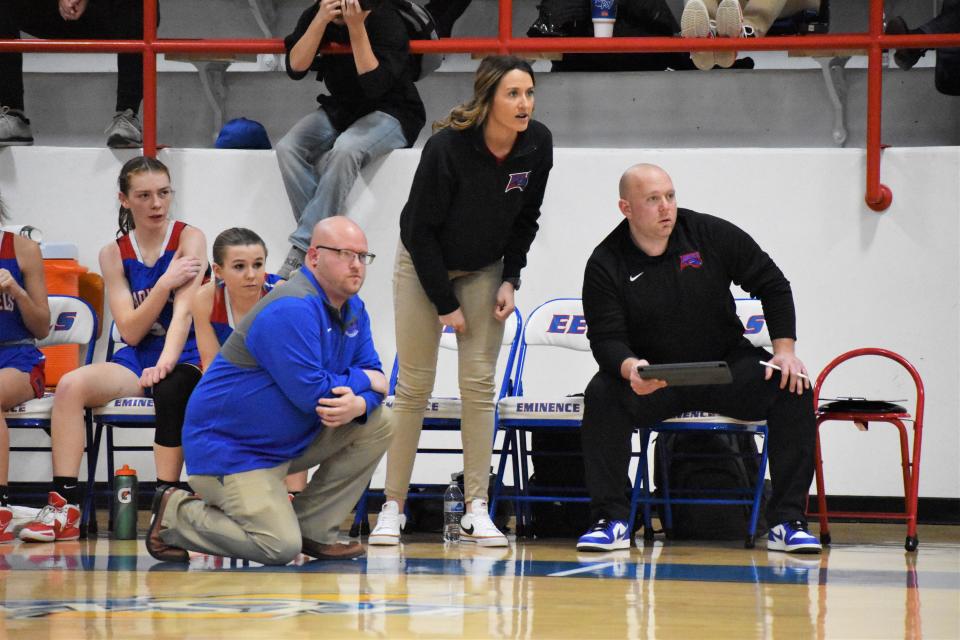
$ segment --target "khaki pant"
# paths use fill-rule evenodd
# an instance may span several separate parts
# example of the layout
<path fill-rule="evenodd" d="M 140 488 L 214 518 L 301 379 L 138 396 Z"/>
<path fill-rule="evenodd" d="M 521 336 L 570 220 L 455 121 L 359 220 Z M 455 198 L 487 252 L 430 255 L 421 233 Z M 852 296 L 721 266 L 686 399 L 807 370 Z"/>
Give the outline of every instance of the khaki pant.
<path fill-rule="evenodd" d="M 170 499 L 164 512 L 161 537 L 167 544 L 186 549 L 224 556 L 241 558 L 265 564 L 285 564 L 301 553 L 302 537 L 326 544 L 336 541 L 340 526 L 358 500 L 389 444 L 392 428 L 389 409 L 377 408 L 363 424 L 353 422 L 337 428 L 323 428 L 300 458 L 272 467 L 223 476 L 189 475 L 190 486 L 203 498 L 199 499 L 184 492 L 176 492 Z M 286 475 L 318 466 L 305 490 L 291 504 L 284 482 Z"/>
<path fill-rule="evenodd" d="M 449 276 L 466 321 L 467 331 L 457 336 L 459 386 L 462 405 L 461 435 L 464 454 L 465 500 L 486 499 L 494 428 L 495 370 L 505 325 L 493 317 L 497 292 L 502 282 L 502 263 L 497 261 L 477 271 L 450 271 Z M 434 386 L 439 343 L 442 329 L 435 306 L 423 290 L 409 254 L 402 245 L 398 249 L 394 278 L 394 299 L 399 373 L 393 409 L 395 436 L 387 457 L 386 494 L 394 498 L 406 498 L 426 405 Z"/>

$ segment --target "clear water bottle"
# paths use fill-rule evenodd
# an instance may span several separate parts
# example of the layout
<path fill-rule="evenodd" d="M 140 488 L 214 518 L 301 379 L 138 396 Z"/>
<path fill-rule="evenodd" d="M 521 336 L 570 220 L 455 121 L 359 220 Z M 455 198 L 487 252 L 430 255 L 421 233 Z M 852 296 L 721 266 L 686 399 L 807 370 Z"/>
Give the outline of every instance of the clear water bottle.
<path fill-rule="evenodd" d="M 444 494 L 444 515 L 443 538 L 444 542 L 460 542 L 460 521 L 464 513 L 464 501 L 463 494 L 459 487 L 457 480 L 458 474 L 452 474 L 451 478 L 451 482 Z"/>

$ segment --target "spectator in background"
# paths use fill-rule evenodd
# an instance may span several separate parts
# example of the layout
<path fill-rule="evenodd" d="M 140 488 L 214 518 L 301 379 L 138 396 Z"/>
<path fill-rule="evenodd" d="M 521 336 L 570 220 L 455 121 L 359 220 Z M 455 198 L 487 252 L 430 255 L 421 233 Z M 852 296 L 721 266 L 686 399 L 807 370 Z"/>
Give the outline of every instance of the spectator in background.
<path fill-rule="evenodd" d="M 721 0 L 718 5 L 717 0 L 688 0 L 681 17 L 681 35 L 686 38 L 730 37 L 735 38 L 763 37 L 778 18 L 791 15 L 807 9 L 819 9 L 821 0 Z M 690 53 L 692 61 L 700 70 L 709 70 L 717 66 L 728 68 L 734 65 L 738 54 L 734 51 L 702 51 Z"/>
<path fill-rule="evenodd" d="M 107 39 L 142 40 L 143 4 L 141 0 L 1 0 L 0 5 L 0 39 L 18 39 L 21 31 L 39 38 L 74 39 Z M 143 94 L 142 84 L 143 66 L 141 53 L 117 55 L 117 82 L 116 112 L 106 131 L 108 147 L 136 147 L 142 145 L 142 129 L 138 114 Z M 22 57 L 21 53 L 0 53 L 0 146 L 19 145 L 32 145 L 34 141 L 29 120 L 25 114 Z"/>
<path fill-rule="evenodd" d="M 960 0 L 944 0 L 940 14 L 933 19 L 914 29 L 910 29 L 903 18 L 899 16 L 892 17 L 887 23 L 885 33 L 891 35 L 913 34 L 911 35 L 960 33 Z M 938 50 L 935 74 L 936 87 L 941 92 L 950 95 L 960 95 L 960 48 L 943 48 Z M 924 48 L 906 48 L 897 50 L 894 55 L 894 60 L 898 67 L 904 70 L 912 69 L 926 52 Z"/>
<path fill-rule="evenodd" d="M 408 34 L 400 16 L 389 1 L 371 0 L 372 9 L 362 10 L 358 0 L 317 0 L 302 13 L 293 32 L 285 38 L 287 74 L 298 81 L 313 68 L 330 93 L 318 95 L 319 108 L 299 121 L 276 145 L 278 163 L 297 226 L 289 239 L 292 246 L 278 274 L 284 279 L 302 265 L 314 225 L 322 219 L 339 214 L 361 168 L 369 162 L 393 149 L 412 146 L 425 121 L 425 109 L 411 77 Z M 351 45 L 352 54 L 319 55 L 317 50 L 328 44 Z"/>

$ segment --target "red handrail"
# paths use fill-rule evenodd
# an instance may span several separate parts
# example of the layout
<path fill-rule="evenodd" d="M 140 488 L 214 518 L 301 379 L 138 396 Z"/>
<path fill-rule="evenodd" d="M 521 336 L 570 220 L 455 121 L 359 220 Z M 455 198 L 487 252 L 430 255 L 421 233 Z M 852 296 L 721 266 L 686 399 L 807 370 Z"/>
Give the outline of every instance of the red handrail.
<path fill-rule="evenodd" d="M 887 209 L 892 201 L 892 192 L 880 179 L 882 84 L 882 50 L 911 47 L 936 48 L 949 46 L 960 47 L 960 34 L 883 35 L 883 0 L 870 0 L 869 28 L 867 33 L 765 37 L 746 40 L 725 38 L 691 39 L 668 37 L 633 38 L 514 38 L 512 34 L 512 0 L 500 0 L 497 38 L 446 38 L 436 41 L 411 41 L 411 52 L 420 53 L 628 52 L 726 51 L 767 51 L 772 50 L 829 51 L 849 49 L 866 49 L 868 53 L 868 74 L 866 142 L 867 162 L 865 203 L 878 213 Z M 156 55 L 160 53 L 284 53 L 283 42 L 279 39 L 158 39 L 156 0 L 144 0 L 144 36 L 142 41 L 118 40 L 0 40 L 0 52 L 37 52 L 142 53 L 144 57 L 143 152 L 149 156 L 156 156 Z M 323 50 L 332 53 L 346 53 L 350 48 L 332 45 Z"/>

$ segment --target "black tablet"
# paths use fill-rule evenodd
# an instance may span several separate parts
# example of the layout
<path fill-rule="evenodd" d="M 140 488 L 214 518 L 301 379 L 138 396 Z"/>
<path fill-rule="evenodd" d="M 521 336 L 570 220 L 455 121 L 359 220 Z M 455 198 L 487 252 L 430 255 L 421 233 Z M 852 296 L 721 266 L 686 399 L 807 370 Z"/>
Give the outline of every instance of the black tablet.
<path fill-rule="evenodd" d="M 640 377 L 644 379 L 658 379 L 666 381 L 670 386 L 682 386 L 720 384 L 732 384 L 732 376 L 726 362 L 721 361 L 665 364 L 638 366 L 637 370 Z"/>

